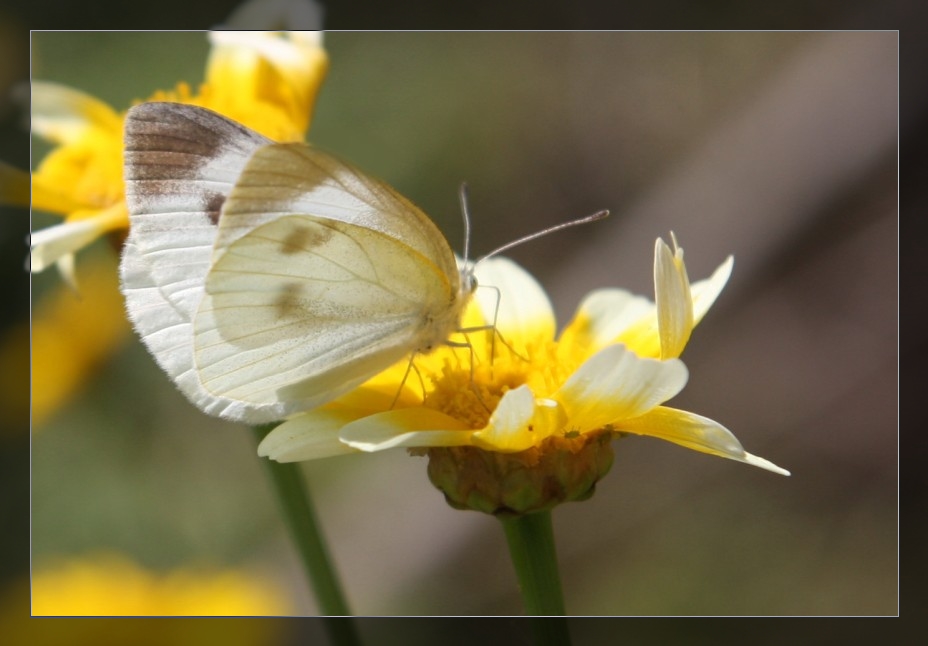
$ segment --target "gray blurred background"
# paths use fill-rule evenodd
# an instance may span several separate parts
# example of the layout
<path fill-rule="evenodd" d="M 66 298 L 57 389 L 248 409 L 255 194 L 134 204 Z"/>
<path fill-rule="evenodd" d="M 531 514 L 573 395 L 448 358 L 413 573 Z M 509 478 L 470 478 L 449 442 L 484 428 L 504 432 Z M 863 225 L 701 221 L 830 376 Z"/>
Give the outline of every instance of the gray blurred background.
<path fill-rule="evenodd" d="M 470 185 L 474 251 L 478 254 L 544 226 L 608 207 L 611 219 L 522 246 L 511 254 L 548 288 L 562 324 L 585 293 L 599 286 L 620 286 L 651 296 L 653 238 L 675 231 L 685 250 L 691 279 L 704 278 L 730 252 L 736 259 L 732 280 L 682 355 L 690 370 L 689 386 L 670 404 L 717 419 L 733 431 L 748 450 L 793 471 L 789 479 L 643 437 L 618 441 L 615 464 L 591 500 L 562 506 L 553 513 L 568 611 L 580 615 L 887 615 L 898 612 L 897 392 L 898 136 L 921 131 L 924 122 L 899 117 L 898 33 L 892 32 L 608 33 L 331 33 L 326 41 L 332 64 L 308 139 L 386 180 L 432 215 L 457 250 L 462 236 L 456 190 L 463 179 Z M 190 563 L 239 565 L 277 576 L 305 615 L 315 612 L 246 430 L 201 416 L 175 390 L 132 337 L 33 437 L 32 562 L 108 549 L 120 551 L 155 571 Z M 368 615 L 519 614 L 520 606 L 502 534 L 493 518 L 451 510 L 425 477 L 425 461 L 396 451 L 311 462 L 304 467 L 354 611 Z M 48 34 L 33 35 L 33 76 L 88 90 L 120 109 L 180 80 L 199 82 L 208 49 L 204 34 Z M 35 299 L 61 284 L 51 272 L 33 281 Z M 85 256 L 115 259 L 111 247 L 101 243 Z"/>

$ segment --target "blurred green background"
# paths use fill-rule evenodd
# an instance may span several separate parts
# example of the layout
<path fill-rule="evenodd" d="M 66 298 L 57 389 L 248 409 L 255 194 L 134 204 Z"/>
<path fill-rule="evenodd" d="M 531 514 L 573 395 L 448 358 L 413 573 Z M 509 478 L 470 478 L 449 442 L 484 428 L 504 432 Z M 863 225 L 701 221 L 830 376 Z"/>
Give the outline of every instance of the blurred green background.
<path fill-rule="evenodd" d="M 789 479 L 643 437 L 617 441 L 615 465 L 590 501 L 562 506 L 553 513 L 568 611 L 580 615 L 891 615 L 898 611 L 897 388 L 897 33 L 634 33 L 327 33 L 331 65 L 308 139 L 386 180 L 434 217 L 457 250 L 462 236 L 456 190 L 463 179 L 470 185 L 475 254 L 548 225 L 608 207 L 611 219 L 521 246 L 510 254 L 546 286 L 564 323 L 586 291 L 618 285 L 650 296 L 653 238 L 677 232 L 693 281 L 707 276 L 730 252 L 736 256 L 734 277 L 683 353 L 691 381 L 672 405 L 714 418 L 729 427 L 749 450 L 793 471 Z M 185 402 L 133 336 L 48 422 L 32 430 L 32 555 L 35 568 L 61 557 L 114 549 L 155 570 L 194 564 L 241 566 L 274 577 L 288 590 L 300 615 L 315 611 L 246 429 L 205 417 Z M 398 451 L 332 459 L 304 465 L 354 612 L 369 615 L 518 615 L 520 604 L 502 533 L 493 518 L 449 509 L 425 477 L 425 460 Z M 96 95 L 120 110 L 160 88 L 201 80 L 208 47 L 204 33 L 34 33 L 32 78 L 63 82 Z M 62 286 L 53 271 L 33 279 L 34 299 Z M 79 258 L 78 269 L 93 255 L 116 256 L 103 242 Z"/>

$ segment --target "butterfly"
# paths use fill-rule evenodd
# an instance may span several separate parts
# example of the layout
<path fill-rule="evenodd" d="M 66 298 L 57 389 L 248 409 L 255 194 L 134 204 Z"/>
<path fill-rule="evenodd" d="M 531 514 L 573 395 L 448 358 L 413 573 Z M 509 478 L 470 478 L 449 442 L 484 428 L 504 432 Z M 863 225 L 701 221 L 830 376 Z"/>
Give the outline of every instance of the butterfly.
<path fill-rule="evenodd" d="M 255 424 L 275 421 L 331 401 L 404 358 L 431 351 L 460 329 L 461 317 L 477 286 L 473 270 L 483 260 L 541 235 L 607 217 L 607 210 L 544 229 L 501 246 L 475 262 L 468 262 L 469 221 L 462 189 L 466 231 L 465 260 L 460 264 L 439 229 L 423 212 L 387 184 L 305 143 L 277 143 L 230 119 L 198 106 L 152 101 L 131 108 L 126 116 L 124 170 L 130 229 L 120 262 L 121 286 L 130 320 L 151 354 L 189 400 L 209 415 Z"/>
<path fill-rule="evenodd" d="M 443 234 L 423 212 L 388 185 L 304 143 L 277 143 L 211 110 L 183 104 L 152 102 L 133 107 L 126 116 L 124 169 L 130 229 L 120 263 L 121 286 L 129 317 L 147 348 L 190 401 L 209 414 L 254 424 L 269 422 L 327 403 L 412 353 L 427 353 L 459 328 L 462 313 L 475 288 L 472 269 L 460 268 Z"/>

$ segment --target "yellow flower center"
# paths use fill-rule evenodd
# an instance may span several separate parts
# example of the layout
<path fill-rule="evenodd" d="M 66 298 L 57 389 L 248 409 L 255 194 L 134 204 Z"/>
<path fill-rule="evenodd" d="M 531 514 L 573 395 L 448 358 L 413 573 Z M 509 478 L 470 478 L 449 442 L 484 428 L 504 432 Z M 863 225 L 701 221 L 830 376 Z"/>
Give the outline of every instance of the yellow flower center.
<path fill-rule="evenodd" d="M 412 449 L 411 453 L 429 457 L 428 473 L 432 483 L 444 493 L 449 504 L 457 508 L 476 510 L 495 515 L 510 516 L 540 511 L 568 501 L 584 499 L 592 495 L 597 481 L 607 473 L 612 463 L 611 428 L 580 434 L 565 425 L 554 432 L 540 435 L 535 444 L 524 450 L 509 452 L 471 446 L 439 447 Z M 484 429 L 503 396 L 511 390 L 527 385 L 536 399 L 546 399 L 556 392 L 584 358 L 558 356 L 558 343 L 552 340 L 520 340 L 516 345 L 505 342 L 497 335 L 495 343 L 489 335 L 487 339 L 474 337 L 470 348 L 439 349 L 436 354 L 424 357 L 415 365 L 426 389 L 424 405 L 462 421 L 472 430 Z"/>
<path fill-rule="evenodd" d="M 423 406 L 440 411 L 465 423 L 469 428 L 477 430 L 485 427 L 500 400 L 509 391 L 527 383 L 536 397 L 546 397 L 555 391 L 569 375 L 574 366 L 569 366 L 556 356 L 557 343 L 553 341 L 529 344 L 524 350 L 515 350 L 497 338 L 493 348 L 488 342 L 485 353 L 472 348 L 456 348 L 446 353 L 438 373 L 422 373 L 428 382 Z"/>

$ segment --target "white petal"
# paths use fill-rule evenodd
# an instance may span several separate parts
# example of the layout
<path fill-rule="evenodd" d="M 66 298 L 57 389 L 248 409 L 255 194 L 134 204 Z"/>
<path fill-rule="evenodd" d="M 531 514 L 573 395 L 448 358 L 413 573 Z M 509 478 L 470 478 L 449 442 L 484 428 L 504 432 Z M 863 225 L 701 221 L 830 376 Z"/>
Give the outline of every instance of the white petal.
<path fill-rule="evenodd" d="M 605 348 L 594 355 L 583 364 L 552 397 L 564 406 L 571 425 L 583 432 L 619 422 L 627 418 L 639 416 L 674 396 L 682 390 L 688 378 L 688 372 L 684 364 L 676 359 L 664 361 L 639 357 L 620 344 Z"/>
<path fill-rule="evenodd" d="M 713 273 L 709 278 L 692 284 L 691 289 L 693 304 L 694 325 L 701 320 L 712 305 L 729 280 L 733 267 L 734 258 L 730 255 Z"/>
<path fill-rule="evenodd" d="M 411 408 L 391 411 L 365 417 L 346 425 L 339 434 L 341 441 L 351 447 L 369 452 L 399 447 L 417 447 L 462 446 L 471 444 L 472 430 L 466 428 L 461 422 L 438 411 L 422 408 Z"/>
<path fill-rule="evenodd" d="M 474 269 L 478 285 L 474 296 L 487 322 L 494 324 L 502 336 L 508 340 L 529 339 L 553 339 L 556 327 L 553 308 L 547 294 L 537 281 L 526 271 L 514 262 L 505 257 L 496 257 L 479 262 Z"/>
<path fill-rule="evenodd" d="M 218 46 L 229 47 L 229 53 L 235 53 L 244 54 L 252 52 L 266 59 L 278 67 L 294 67 L 302 64 L 303 53 L 288 40 L 283 39 L 270 32 L 212 31 L 209 37 L 214 47 Z"/>
<path fill-rule="evenodd" d="M 791 472 L 778 466 L 767 460 L 746 452 L 739 458 L 732 458 L 744 463 L 764 469 L 781 475 L 790 476 Z"/>
<path fill-rule="evenodd" d="M 272 430 L 258 446 L 258 455 L 282 462 L 293 462 L 341 455 L 356 452 L 339 440 L 339 431 L 346 424 L 356 419 L 356 415 L 349 411 L 322 409 L 318 409 L 309 413 L 297 416 L 281 424 Z"/>

